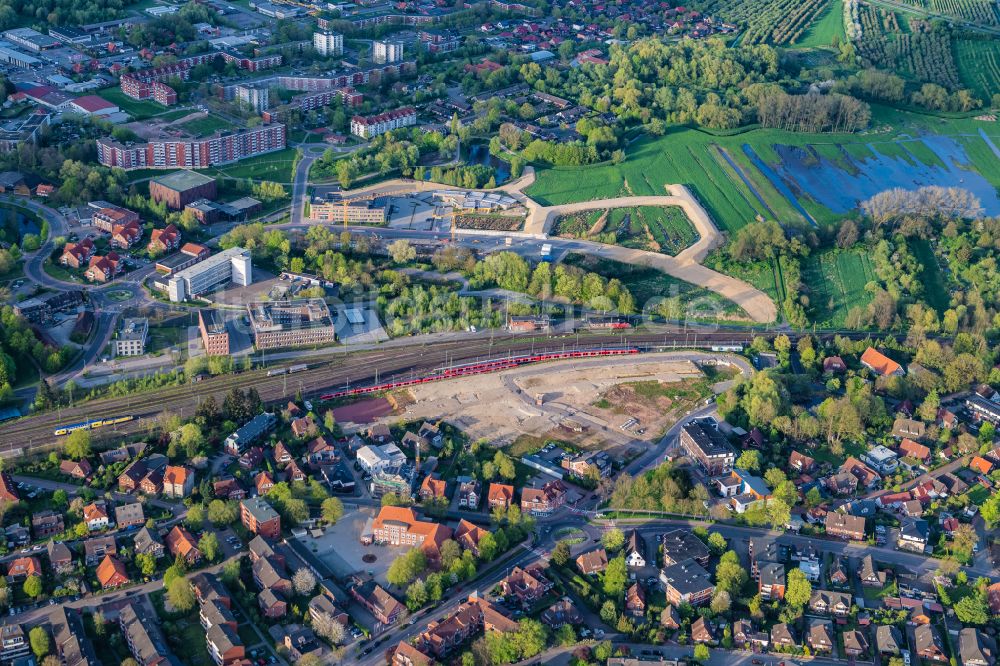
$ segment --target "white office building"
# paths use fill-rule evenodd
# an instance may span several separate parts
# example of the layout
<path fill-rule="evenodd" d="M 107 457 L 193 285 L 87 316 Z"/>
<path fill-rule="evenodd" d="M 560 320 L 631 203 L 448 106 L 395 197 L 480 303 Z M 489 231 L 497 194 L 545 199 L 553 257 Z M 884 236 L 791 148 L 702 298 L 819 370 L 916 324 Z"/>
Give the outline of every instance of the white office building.
<path fill-rule="evenodd" d="M 337 33 L 322 31 L 316 31 L 313 36 L 314 47 L 319 54 L 325 57 L 334 56 L 339 56 L 343 54 L 343 35 Z"/>
<path fill-rule="evenodd" d="M 241 286 L 252 285 L 252 271 L 251 254 L 249 250 L 237 247 L 228 249 L 177 273 L 168 280 L 168 292 L 170 300 L 174 302 L 181 302 L 193 297 L 213 290 L 229 282 Z"/>
<path fill-rule="evenodd" d="M 144 318 L 128 318 L 123 320 L 116 337 L 113 342 L 116 356 L 138 356 L 144 354 L 148 336 L 148 320 Z"/>
<path fill-rule="evenodd" d="M 390 443 L 385 445 L 371 445 L 365 446 L 358 450 L 357 461 L 360 467 L 369 474 L 375 475 L 389 468 L 398 467 L 406 463 L 406 457 L 395 443 Z"/>
<path fill-rule="evenodd" d="M 372 58 L 375 63 L 380 64 L 388 64 L 402 61 L 404 47 L 402 41 L 380 40 L 373 41 L 372 52 Z"/>

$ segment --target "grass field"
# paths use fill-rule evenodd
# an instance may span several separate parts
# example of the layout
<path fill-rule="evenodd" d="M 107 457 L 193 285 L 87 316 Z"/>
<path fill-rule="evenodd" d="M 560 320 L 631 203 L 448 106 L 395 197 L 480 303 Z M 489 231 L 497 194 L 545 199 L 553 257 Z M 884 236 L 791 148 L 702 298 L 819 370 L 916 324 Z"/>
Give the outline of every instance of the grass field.
<path fill-rule="evenodd" d="M 929 243 L 926 239 L 914 238 L 909 241 L 910 248 L 921 265 L 922 269 L 919 278 L 925 289 L 925 298 L 927 303 L 941 314 L 950 306 L 950 298 L 945 285 L 945 279 L 941 272 L 939 264 Z"/>
<path fill-rule="evenodd" d="M 803 37 L 795 43 L 795 47 L 830 47 L 835 38 L 845 42 L 846 38 L 843 21 L 843 9 L 842 0 L 833 0 L 829 5 L 813 22 Z"/>
<path fill-rule="evenodd" d="M 977 40 L 955 39 L 954 43 L 955 59 L 962 82 L 973 90 L 976 95 L 983 99 L 988 103 L 993 94 L 1000 93 L 1000 40 Z"/>
<path fill-rule="evenodd" d="M 802 267 L 802 280 L 808 291 L 809 301 L 808 316 L 818 326 L 824 328 L 843 328 L 848 311 L 854 307 L 865 307 L 871 300 L 872 296 L 865 289 L 866 284 L 875 279 L 873 270 L 867 254 L 860 251 L 828 251 L 815 254 L 806 259 Z"/>
<path fill-rule="evenodd" d="M 293 179 L 293 168 L 297 151 L 294 147 L 239 161 L 235 163 L 203 170 L 203 173 L 234 178 L 250 178 L 256 180 L 267 180 L 287 184 L 291 183 Z"/>
<path fill-rule="evenodd" d="M 109 88 L 99 92 L 99 96 L 108 101 L 120 107 L 120 109 L 133 116 L 136 120 L 140 120 L 149 118 L 165 111 L 167 108 L 153 101 L 141 100 L 135 100 L 127 96 L 117 88 Z"/>
<path fill-rule="evenodd" d="M 199 137 L 208 136 L 219 130 L 231 129 L 232 125 L 223 119 L 210 115 L 205 116 L 189 121 L 180 126 L 180 127 L 194 136 Z"/>
<path fill-rule="evenodd" d="M 756 218 L 775 219 L 784 225 L 801 226 L 806 223 L 790 202 L 753 164 L 742 149 L 745 143 L 765 162 L 772 165 L 779 161 L 774 145 L 808 147 L 843 166 L 848 156 L 859 161 L 880 154 L 897 157 L 913 164 L 941 165 L 938 157 L 922 142 L 913 137 L 934 133 L 952 138 L 962 146 L 973 169 L 1000 188 L 1000 159 L 978 133 L 982 132 L 1000 147 L 1000 125 L 971 119 L 945 119 L 872 105 L 873 125 L 878 131 L 854 134 L 802 134 L 766 129 L 752 130 L 730 136 L 715 136 L 699 130 L 677 127 L 662 137 L 643 137 L 629 147 L 627 161 L 618 165 L 606 164 L 573 168 L 540 168 L 527 194 L 546 206 L 632 194 L 662 194 L 666 184 L 683 184 L 689 187 L 722 230 L 732 233 Z M 845 216 L 834 213 L 807 195 L 797 194 L 798 203 L 821 224 L 836 224 Z"/>

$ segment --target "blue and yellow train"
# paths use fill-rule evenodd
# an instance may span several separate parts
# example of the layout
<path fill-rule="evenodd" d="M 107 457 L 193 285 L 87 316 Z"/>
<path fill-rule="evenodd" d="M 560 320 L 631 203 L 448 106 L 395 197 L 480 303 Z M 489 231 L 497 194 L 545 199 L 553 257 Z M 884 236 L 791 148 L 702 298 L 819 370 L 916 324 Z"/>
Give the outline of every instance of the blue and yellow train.
<path fill-rule="evenodd" d="M 100 419 L 95 419 L 64 426 L 58 428 L 53 432 L 57 436 L 66 435 L 77 430 L 88 430 L 133 421 L 136 417 L 132 415 L 123 416 Z"/>

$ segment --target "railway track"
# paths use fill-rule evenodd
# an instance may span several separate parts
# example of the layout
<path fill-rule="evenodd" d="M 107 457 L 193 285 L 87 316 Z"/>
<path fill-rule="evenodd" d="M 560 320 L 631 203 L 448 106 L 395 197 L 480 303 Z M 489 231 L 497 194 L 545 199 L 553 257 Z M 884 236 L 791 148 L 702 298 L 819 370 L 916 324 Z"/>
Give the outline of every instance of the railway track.
<path fill-rule="evenodd" d="M 305 397 L 315 397 L 349 387 L 412 378 L 456 364 L 474 362 L 523 352 L 540 353 L 571 349 L 592 349 L 627 344 L 648 352 L 662 348 L 709 347 L 716 345 L 747 344 L 753 339 L 751 332 L 731 331 L 691 331 L 623 335 L 554 336 L 542 339 L 509 338 L 500 341 L 478 340 L 429 343 L 407 348 L 353 353 L 311 363 L 314 367 L 296 373 L 268 377 L 266 368 L 238 374 L 207 378 L 199 382 L 131 395 L 92 400 L 73 407 L 58 409 L 27 417 L 0 426 L 0 453 L 12 454 L 47 447 L 58 441 L 53 431 L 59 426 L 89 419 L 131 414 L 138 418 L 112 430 L 94 430 L 95 440 L 154 430 L 156 417 L 166 410 L 182 417 L 191 417 L 203 399 L 211 395 L 221 404 L 227 392 L 236 387 L 243 389 L 256 388 L 265 404 L 282 403 L 299 392 Z"/>

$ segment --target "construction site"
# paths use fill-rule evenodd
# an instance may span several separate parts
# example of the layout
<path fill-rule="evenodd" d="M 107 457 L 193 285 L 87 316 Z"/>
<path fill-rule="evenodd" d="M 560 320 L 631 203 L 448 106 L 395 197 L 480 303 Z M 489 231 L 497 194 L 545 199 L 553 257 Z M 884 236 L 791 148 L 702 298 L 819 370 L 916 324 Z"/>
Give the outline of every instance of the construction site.
<path fill-rule="evenodd" d="M 516 231 L 523 228 L 527 210 L 514 198 L 504 192 L 442 189 L 419 192 L 407 191 L 381 191 L 344 197 L 335 191 L 314 196 L 308 207 L 307 218 L 332 224 L 384 226 L 393 229 L 446 233 L 461 229 L 505 231 Z"/>

